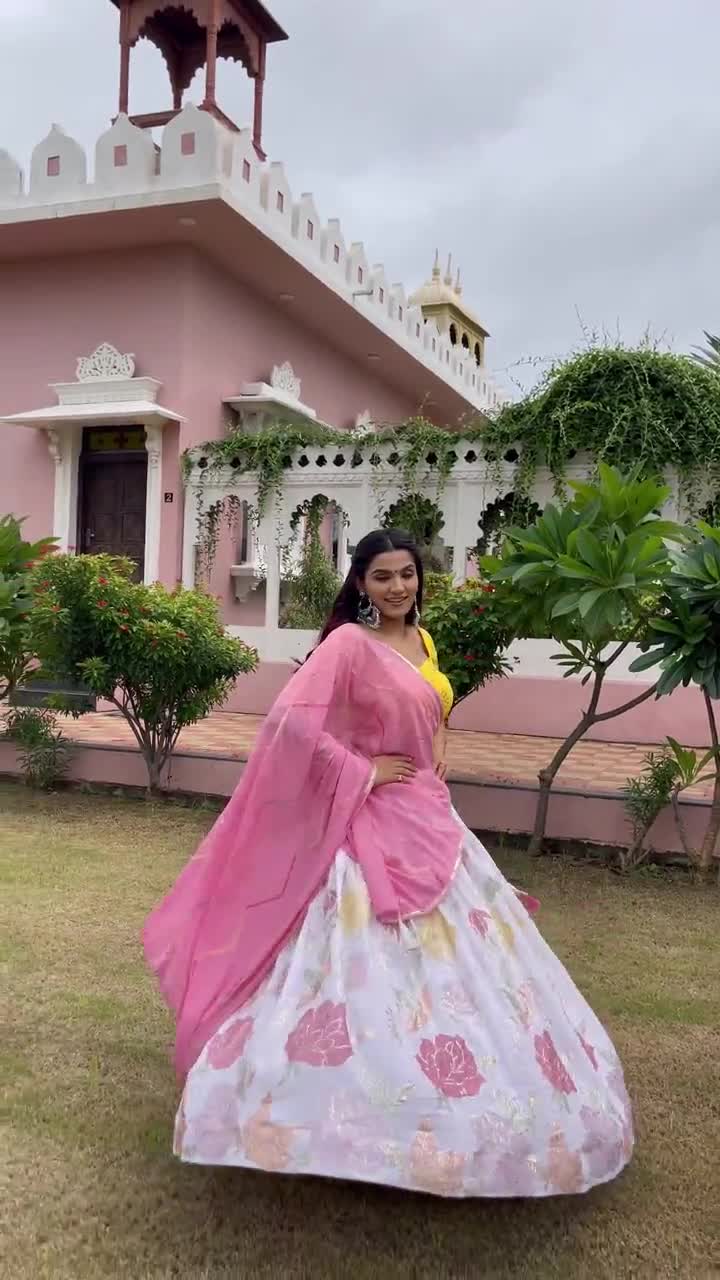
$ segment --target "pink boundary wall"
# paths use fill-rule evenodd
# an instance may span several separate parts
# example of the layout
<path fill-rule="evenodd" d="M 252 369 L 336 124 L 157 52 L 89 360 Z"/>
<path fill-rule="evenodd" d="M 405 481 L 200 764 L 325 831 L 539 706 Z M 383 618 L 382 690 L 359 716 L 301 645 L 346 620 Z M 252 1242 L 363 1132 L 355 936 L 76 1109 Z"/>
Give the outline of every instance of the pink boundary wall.
<path fill-rule="evenodd" d="M 512 675 L 506 679 L 496 680 L 463 702 L 452 715 L 451 726 L 456 730 L 563 738 L 578 721 L 588 701 L 588 693 L 579 680 Z M 696 689 L 679 689 L 669 698 L 651 699 L 616 719 L 597 725 L 587 736 L 590 740 L 647 744 L 662 742 L 668 734 L 677 737 L 687 745 L 703 746 L 706 742 L 708 733 L 702 701 Z M 279 663 L 262 663 L 256 672 L 242 678 L 225 706 L 226 711 L 265 715 L 294 669 L 288 665 Z M 600 710 L 608 710 L 637 696 L 650 686 L 632 681 L 614 681 L 607 684 L 600 706 Z"/>
<path fill-rule="evenodd" d="M 532 828 L 537 793 L 528 786 L 464 781 L 461 777 L 451 781 L 451 792 L 456 809 L 472 830 L 525 836 Z M 584 794 L 557 789 L 551 797 L 547 830 L 549 839 L 576 840 L 608 846 L 628 844 L 629 831 L 621 799 L 616 795 Z M 146 771 L 138 752 L 113 748 L 79 746 L 72 749 L 68 778 L 72 781 L 143 789 L 146 784 Z M 167 787 L 171 792 L 225 797 L 230 795 L 242 773 L 244 762 L 178 753 L 173 760 Z M 662 814 L 651 833 L 653 846 L 658 852 L 672 854 L 682 852 L 671 815 Z M 699 844 L 707 822 L 708 804 L 689 801 L 682 806 L 690 841 Z M 0 741 L 0 776 L 19 776 L 20 771 L 14 747 L 9 743 Z"/>

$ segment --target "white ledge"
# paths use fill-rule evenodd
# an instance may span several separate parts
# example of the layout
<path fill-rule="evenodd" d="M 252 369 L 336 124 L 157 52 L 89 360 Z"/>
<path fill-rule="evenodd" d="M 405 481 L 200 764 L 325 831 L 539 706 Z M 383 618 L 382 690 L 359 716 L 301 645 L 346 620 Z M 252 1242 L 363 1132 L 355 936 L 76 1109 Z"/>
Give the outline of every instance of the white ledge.
<path fill-rule="evenodd" d="M 1 425 L 42 428 L 80 425 L 89 422 L 99 425 L 120 425 L 128 422 L 145 423 L 159 423 L 170 421 L 181 423 L 186 420 L 183 416 L 151 400 L 119 401 L 112 402 L 88 402 L 80 404 L 61 404 L 0 418 Z"/>

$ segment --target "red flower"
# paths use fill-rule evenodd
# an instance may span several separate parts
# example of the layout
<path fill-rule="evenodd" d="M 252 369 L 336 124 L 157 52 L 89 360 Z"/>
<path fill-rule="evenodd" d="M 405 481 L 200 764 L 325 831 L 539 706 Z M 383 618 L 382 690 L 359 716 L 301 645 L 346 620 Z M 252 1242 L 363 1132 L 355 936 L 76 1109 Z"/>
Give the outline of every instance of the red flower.
<path fill-rule="evenodd" d="M 478 1071 L 476 1062 L 464 1039 L 459 1036 L 452 1037 L 440 1034 L 434 1040 L 424 1039 L 421 1043 L 416 1059 L 424 1074 L 438 1090 L 446 1096 L 459 1098 L 477 1095 L 485 1081 L 484 1077 Z"/>
<path fill-rule="evenodd" d="M 25 563 L 24 567 L 28 569 L 32 569 L 36 566 L 37 562 L 36 560 L 30 560 Z"/>
<path fill-rule="evenodd" d="M 495 587 L 491 584 L 484 584 L 482 587 L 483 592 L 488 593 L 492 593 L 495 591 Z"/>
<path fill-rule="evenodd" d="M 477 934 L 484 938 L 488 935 L 489 924 L 491 917 L 489 913 L 480 909 L 475 909 L 469 912 L 468 920 L 470 925 Z"/>
<path fill-rule="evenodd" d="M 103 577 L 99 577 L 98 580 L 98 584 L 101 585 L 108 585 L 108 581 L 107 579 Z"/>
<path fill-rule="evenodd" d="M 286 1051 L 289 1061 L 303 1063 L 315 1067 L 341 1066 L 353 1055 L 346 1018 L 346 1006 L 326 1001 L 315 1009 L 310 1009 L 305 1013 L 287 1039 Z"/>
<path fill-rule="evenodd" d="M 97 603 L 97 607 L 102 609 L 103 608 L 107 607 L 108 603 L 109 602 L 103 599 L 96 602 Z"/>
<path fill-rule="evenodd" d="M 549 1031 L 547 1029 L 542 1036 L 536 1035 L 534 1040 L 536 1060 L 546 1078 L 555 1089 L 564 1094 L 571 1094 L 577 1092 L 576 1086 L 560 1058 Z"/>
<path fill-rule="evenodd" d="M 253 1030 L 254 1022 L 253 1018 L 241 1018 L 216 1035 L 210 1043 L 208 1050 L 208 1063 L 214 1069 L 218 1070 L 227 1068 L 233 1065 L 242 1055 L 247 1042 Z"/>
<path fill-rule="evenodd" d="M 465 655 L 465 661 L 469 663 L 473 662 L 475 660 L 475 656 L 473 654 L 469 653 Z"/>
<path fill-rule="evenodd" d="M 480 615 L 485 612 L 485 607 L 483 606 L 477 606 L 474 611 L 475 615 Z"/>

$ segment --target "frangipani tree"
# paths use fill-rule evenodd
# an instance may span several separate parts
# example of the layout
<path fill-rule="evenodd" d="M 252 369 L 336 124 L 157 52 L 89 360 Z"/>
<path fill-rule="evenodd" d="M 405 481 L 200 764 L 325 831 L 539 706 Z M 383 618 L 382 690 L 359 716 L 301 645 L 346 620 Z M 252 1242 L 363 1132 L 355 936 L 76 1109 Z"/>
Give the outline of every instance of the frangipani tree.
<path fill-rule="evenodd" d="M 672 555 L 672 565 L 656 615 L 649 622 L 649 633 L 642 646 L 646 651 L 631 664 L 632 671 L 643 671 L 659 666 L 660 673 L 656 688 L 657 697 L 669 694 L 679 686 L 695 685 L 701 691 L 707 715 L 711 753 L 704 761 L 714 760 L 714 787 L 709 822 L 699 851 L 686 850 L 702 875 L 710 873 L 720 837 L 720 744 L 716 706 L 720 696 L 720 528 L 700 522 L 694 542 Z"/>
<path fill-rule="evenodd" d="M 521 638 L 549 634 L 561 647 L 552 657 L 564 670 L 564 676 L 579 676 L 589 688 L 587 706 L 579 721 L 539 775 L 540 790 L 530 851 L 540 853 L 544 839 L 551 790 L 559 769 L 577 742 L 596 724 L 621 715 L 656 695 L 655 685 L 611 710 L 598 709 L 606 675 L 632 642 L 643 638 L 671 568 L 669 542 L 681 543 L 687 536 L 682 526 L 662 518 L 660 512 L 671 491 L 664 484 L 600 464 L 598 480 L 572 484 L 573 499 L 562 506 L 548 503 L 541 517 L 525 529 L 509 529 L 500 560 L 483 559 L 483 565 L 498 588 L 497 607 L 506 610 L 509 631 Z"/>

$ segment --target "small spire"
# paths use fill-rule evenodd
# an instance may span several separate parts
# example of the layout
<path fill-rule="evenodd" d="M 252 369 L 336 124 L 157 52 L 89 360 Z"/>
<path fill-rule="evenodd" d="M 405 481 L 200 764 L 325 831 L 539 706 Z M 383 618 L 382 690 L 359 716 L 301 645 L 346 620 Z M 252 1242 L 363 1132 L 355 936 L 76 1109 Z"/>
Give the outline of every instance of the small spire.
<path fill-rule="evenodd" d="M 462 294 L 461 273 L 458 267 L 455 285 L 454 287 L 456 295 L 459 296 Z"/>
<path fill-rule="evenodd" d="M 448 257 L 447 269 L 444 283 L 448 286 L 452 286 L 452 253 Z"/>
<path fill-rule="evenodd" d="M 436 249 L 434 263 L 432 272 L 432 276 L 433 280 L 440 280 L 440 270 L 439 249 Z"/>

